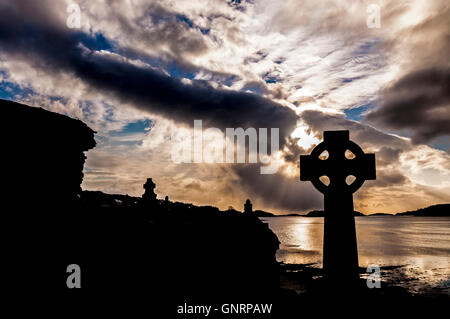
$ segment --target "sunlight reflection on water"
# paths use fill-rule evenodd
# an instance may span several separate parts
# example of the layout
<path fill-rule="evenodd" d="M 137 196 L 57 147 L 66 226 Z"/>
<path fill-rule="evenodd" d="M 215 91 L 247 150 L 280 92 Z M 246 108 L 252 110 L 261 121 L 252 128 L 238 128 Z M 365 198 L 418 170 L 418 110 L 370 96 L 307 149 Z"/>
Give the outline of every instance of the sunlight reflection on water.
<path fill-rule="evenodd" d="M 439 287 L 449 294 L 450 288 L 450 217 L 416 217 L 404 216 L 400 217 L 382 216 L 374 217 L 356 217 L 356 223 L 358 242 L 359 265 L 364 268 L 371 264 L 386 266 L 405 265 L 403 267 L 387 272 L 384 279 L 393 281 L 402 285 L 413 291 L 418 291 L 427 287 Z M 299 217 L 260 218 L 266 222 L 278 237 L 281 243 L 277 255 L 277 260 L 285 263 L 298 264 L 315 263 L 318 267 L 322 267 L 323 223 L 323 218 Z"/>

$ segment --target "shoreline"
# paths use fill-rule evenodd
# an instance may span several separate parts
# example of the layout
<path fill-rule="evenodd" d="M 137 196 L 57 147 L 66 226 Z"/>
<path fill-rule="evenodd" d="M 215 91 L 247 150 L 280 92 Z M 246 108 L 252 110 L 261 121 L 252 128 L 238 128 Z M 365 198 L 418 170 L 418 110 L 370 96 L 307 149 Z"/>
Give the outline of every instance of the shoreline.
<path fill-rule="evenodd" d="M 423 286 L 419 290 L 407 285 L 415 282 L 419 279 L 406 276 L 401 270 L 409 265 L 393 265 L 391 266 L 381 266 L 381 288 L 366 289 L 376 292 L 378 291 L 384 293 L 384 290 L 395 291 L 395 295 L 403 297 L 422 297 L 434 299 L 446 298 L 450 300 L 450 288 L 441 287 Z M 286 264 L 279 261 L 280 269 L 280 288 L 294 291 L 300 295 L 307 293 L 322 281 L 322 268 L 315 266 L 318 263 L 294 264 Z M 362 285 L 364 285 L 370 275 L 365 268 L 359 266 L 360 280 Z"/>

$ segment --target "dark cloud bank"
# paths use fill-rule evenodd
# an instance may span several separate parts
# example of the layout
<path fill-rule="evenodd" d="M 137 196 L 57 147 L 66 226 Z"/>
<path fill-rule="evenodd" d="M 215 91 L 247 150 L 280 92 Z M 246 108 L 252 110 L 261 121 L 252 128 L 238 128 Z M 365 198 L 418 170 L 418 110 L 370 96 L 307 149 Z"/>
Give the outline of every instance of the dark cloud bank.
<path fill-rule="evenodd" d="M 450 68 L 442 67 L 444 68 L 430 68 L 421 70 L 408 74 L 399 80 L 384 92 L 378 108 L 366 116 L 366 120 L 382 127 L 394 130 L 405 131 L 410 134 L 414 142 L 419 143 L 426 143 L 438 137 L 450 135 Z"/>
<path fill-rule="evenodd" d="M 311 183 L 300 182 L 299 178 L 294 177 L 290 178 L 285 176 L 280 172 L 270 175 L 261 175 L 260 170 L 258 165 L 246 164 L 248 165 L 234 165 L 233 170 L 239 178 L 241 185 L 249 196 L 256 197 L 268 207 L 275 209 L 282 209 L 286 211 L 306 211 L 312 209 L 323 208 L 323 196 L 313 187 Z"/>
<path fill-rule="evenodd" d="M 194 119 L 202 119 L 205 125 L 221 128 L 231 127 L 280 128 L 281 143 L 293 128 L 297 118 L 295 112 L 272 101 L 253 94 L 213 88 L 204 82 L 194 81 L 190 84 L 186 84 L 161 72 L 148 67 L 141 67 L 116 58 L 108 54 L 100 54 L 87 48 L 95 39 L 89 41 L 93 36 L 75 32 L 53 21 L 44 8 L 34 6 L 35 10 L 22 11 L 20 7 L 26 7 L 32 2 L 26 1 L 19 1 L 0 6 L 0 51 L 28 60 L 33 66 L 51 72 L 65 71 L 71 73 L 95 89 L 114 96 L 124 103 L 130 103 L 140 108 L 173 120 L 191 125 Z"/>

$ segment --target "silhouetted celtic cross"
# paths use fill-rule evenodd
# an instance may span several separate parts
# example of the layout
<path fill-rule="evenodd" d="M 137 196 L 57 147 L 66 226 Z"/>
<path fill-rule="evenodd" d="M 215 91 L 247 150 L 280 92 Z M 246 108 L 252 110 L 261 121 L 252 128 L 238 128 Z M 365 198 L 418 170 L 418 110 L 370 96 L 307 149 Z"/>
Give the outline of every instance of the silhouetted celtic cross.
<path fill-rule="evenodd" d="M 300 179 L 303 181 L 311 181 L 314 186 L 321 192 L 325 194 L 337 190 L 341 192 L 348 192 L 352 193 L 356 191 L 361 187 L 365 180 L 375 179 L 375 154 L 365 154 L 357 144 L 349 140 L 349 131 L 324 131 L 324 141 L 315 147 L 310 155 L 301 155 L 300 160 Z M 319 178 L 326 175 L 330 180 L 329 186 L 325 185 Z M 346 181 L 348 176 L 353 176 L 356 178 L 349 186 Z M 326 151 L 328 152 L 328 158 L 320 159 L 320 155 Z M 354 158 L 346 158 L 346 151 L 353 153 Z"/>
<path fill-rule="evenodd" d="M 300 181 L 310 181 L 318 190 L 324 194 L 324 239 L 323 262 L 324 277 L 333 281 L 342 281 L 347 283 L 359 277 L 358 266 L 358 259 L 352 194 L 360 188 L 365 180 L 372 180 L 376 178 L 374 154 L 365 154 L 360 147 L 349 139 L 349 131 L 324 131 L 324 141 L 315 147 L 310 155 L 300 155 Z M 329 185 L 325 184 L 319 179 L 326 175 L 329 179 Z M 348 185 L 346 181 L 348 176 L 354 176 L 355 180 Z M 328 153 L 328 157 L 321 156 L 326 150 Z M 354 157 L 346 157 L 346 151 L 350 155 Z"/>

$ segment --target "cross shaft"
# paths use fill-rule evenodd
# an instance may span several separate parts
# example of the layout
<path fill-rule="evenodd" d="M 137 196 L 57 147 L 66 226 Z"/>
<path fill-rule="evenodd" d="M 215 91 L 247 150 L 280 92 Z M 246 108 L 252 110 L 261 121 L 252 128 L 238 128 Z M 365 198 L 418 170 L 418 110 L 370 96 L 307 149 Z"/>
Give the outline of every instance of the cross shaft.
<path fill-rule="evenodd" d="M 324 131 L 324 141 L 315 147 L 310 155 L 300 155 L 300 181 L 310 181 L 318 190 L 324 194 L 324 235 L 323 264 L 324 278 L 332 282 L 342 282 L 346 285 L 350 282 L 356 282 L 359 277 L 357 245 L 352 194 L 360 188 L 365 180 L 376 179 L 375 154 L 365 154 L 357 144 L 349 140 L 349 131 Z M 351 184 L 347 184 L 346 179 L 350 174 L 356 178 Z M 329 179 L 329 185 L 325 184 L 319 179 L 326 175 Z M 354 157 L 350 159 L 345 156 L 348 151 L 352 152 Z M 320 157 L 325 151 L 329 152 L 327 158 Z"/>

